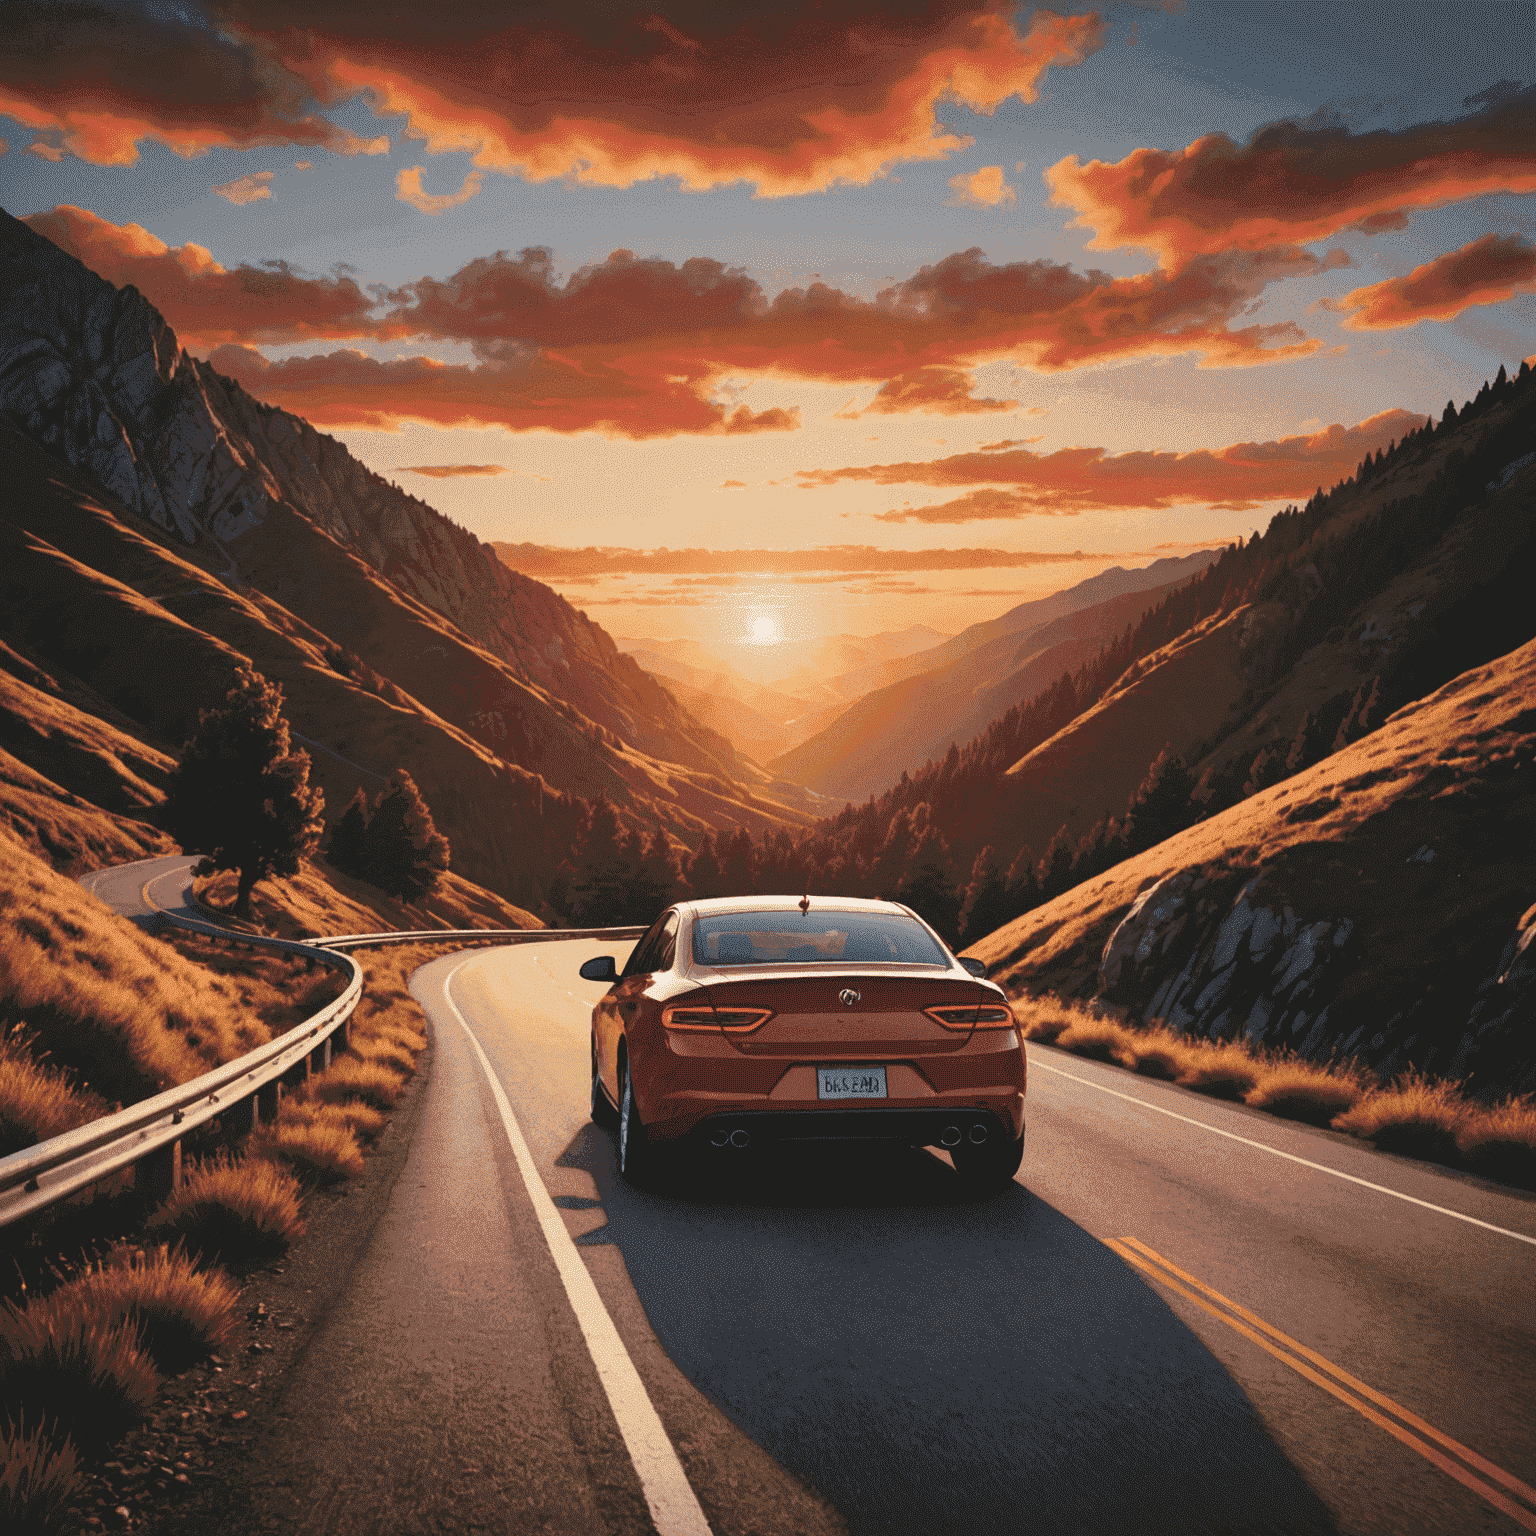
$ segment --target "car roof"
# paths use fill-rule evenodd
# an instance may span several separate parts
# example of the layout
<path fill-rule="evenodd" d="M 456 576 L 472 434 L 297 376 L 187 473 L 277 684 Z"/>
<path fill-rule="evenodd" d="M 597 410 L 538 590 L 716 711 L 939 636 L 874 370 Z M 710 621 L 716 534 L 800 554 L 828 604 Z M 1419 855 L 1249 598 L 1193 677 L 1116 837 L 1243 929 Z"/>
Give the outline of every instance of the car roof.
<path fill-rule="evenodd" d="M 836 911 L 881 913 L 910 916 L 906 908 L 894 902 L 863 898 L 811 895 L 807 898 L 793 895 L 760 895 L 754 896 L 704 898 L 677 903 L 678 909 L 696 916 L 745 911 L 780 912 L 799 911 L 801 899 L 809 899 L 809 912 Z"/>

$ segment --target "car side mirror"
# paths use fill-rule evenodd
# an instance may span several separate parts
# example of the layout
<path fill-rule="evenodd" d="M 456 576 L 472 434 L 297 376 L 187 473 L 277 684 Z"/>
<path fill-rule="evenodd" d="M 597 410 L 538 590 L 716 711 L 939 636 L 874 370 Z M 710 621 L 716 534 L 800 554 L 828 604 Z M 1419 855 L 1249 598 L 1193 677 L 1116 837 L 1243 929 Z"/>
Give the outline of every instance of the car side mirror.
<path fill-rule="evenodd" d="M 973 976 L 984 979 L 988 973 L 985 963 L 973 957 L 960 956 L 960 963 Z"/>
<path fill-rule="evenodd" d="M 595 982 L 610 983 L 618 981 L 618 974 L 613 956 L 603 955 L 588 960 L 580 966 L 579 974 L 582 979 Z"/>

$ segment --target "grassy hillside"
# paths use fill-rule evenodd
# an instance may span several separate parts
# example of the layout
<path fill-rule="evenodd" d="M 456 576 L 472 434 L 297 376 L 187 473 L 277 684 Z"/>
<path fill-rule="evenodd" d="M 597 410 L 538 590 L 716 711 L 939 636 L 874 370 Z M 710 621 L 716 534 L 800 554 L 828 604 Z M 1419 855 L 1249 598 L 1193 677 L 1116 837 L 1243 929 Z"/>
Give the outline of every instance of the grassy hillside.
<path fill-rule="evenodd" d="M 1529 852 L 1536 834 L 1536 641 L 1399 710 L 1379 730 L 1306 770 L 1038 907 L 971 946 L 1009 991 L 1097 1001 L 1142 1024 L 1162 1019 L 1193 1036 L 1291 1048 L 1308 1059 L 1354 1055 L 1385 1075 L 1412 1067 L 1460 1079 L 1489 1094 L 1536 1090 L 1536 976 L 1521 967 L 1536 911 Z"/>

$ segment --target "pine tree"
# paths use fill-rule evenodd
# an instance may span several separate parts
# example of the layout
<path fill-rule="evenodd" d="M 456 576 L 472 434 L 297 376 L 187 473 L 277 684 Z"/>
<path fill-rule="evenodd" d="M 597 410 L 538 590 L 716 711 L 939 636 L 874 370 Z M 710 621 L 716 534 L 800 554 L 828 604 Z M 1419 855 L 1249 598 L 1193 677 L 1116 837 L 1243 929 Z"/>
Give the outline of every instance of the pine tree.
<path fill-rule="evenodd" d="M 239 870 L 235 914 L 248 918 L 253 885 L 269 876 L 297 874 L 299 862 L 316 848 L 322 831 L 323 792 L 308 783 L 310 760 L 306 752 L 292 750 L 289 726 L 281 711 L 283 692 L 243 660 L 222 707 L 200 711 L 196 728 L 172 774 L 162 815 L 164 827 L 185 851 L 204 854 L 200 871 Z"/>
<path fill-rule="evenodd" d="M 1190 802 L 1196 784 L 1182 758 L 1171 754 L 1171 745 L 1166 745 L 1149 766 L 1147 774 L 1127 807 L 1124 843 L 1128 854 L 1138 853 L 1163 841 L 1193 823 L 1197 812 Z"/>
<path fill-rule="evenodd" d="M 368 817 L 364 842 L 364 876 L 387 894 L 407 903 L 415 903 L 437 888 L 441 874 L 449 868 L 450 850 L 447 838 L 437 831 L 430 811 L 411 775 L 400 767 L 391 776 Z"/>
<path fill-rule="evenodd" d="M 360 787 L 355 792 L 345 811 L 333 828 L 325 850 L 326 856 L 332 866 L 342 873 L 361 878 L 365 872 L 365 842 L 369 812 L 369 804 L 366 792 Z"/>
<path fill-rule="evenodd" d="M 1005 879 L 1008 921 L 1032 909 L 1039 904 L 1039 889 L 1036 874 L 1036 866 L 1032 851 L 1027 845 L 1021 847 L 1008 869 Z"/>
<path fill-rule="evenodd" d="M 736 832 L 718 843 L 721 872 L 722 894 L 733 896 L 749 895 L 756 891 L 756 851 L 750 833 L 744 828 L 739 828 Z"/>
<path fill-rule="evenodd" d="M 634 852 L 629 846 L 616 811 L 605 793 L 600 792 L 587 813 L 573 861 L 576 873 L 570 884 L 571 916 L 577 927 L 609 926 L 622 921 L 627 908 L 628 889 L 631 882 L 629 867 Z"/>
<path fill-rule="evenodd" d="M 1010 919 L 1006 881 L 993 846 L 989 843 L 976 856 L 964 894 L 959 919 L 959 935 L 962 942 L 969 945 L 1000 927 Z"/>
<path fill-rule="evenodd" d="M 1039 899 L 1042 904 L 1069 889 L 1072 883 L 1071 870 L 1075 849 L 1065 823 L 1053 837 L 1038 867 L 1036 876 L 1039 889 Z"/>
<path fill-rule="evenodd" d="M 662 828 L 656 825 L 651 831 L 640 852 L 630 911 L 636 914 L 631 921 L 649 924 L 677 895 L 682 881 L 677 858 Z"/>
<path fill-rule="evenodd" d="M 717 897 L 724 893 L 720 861 L 717 853 L 715 840 L 712 834 L 706 833 L 687 865 L 685 873 L 688 887 L 692 896 L 701 899 Z"/>
<path fill-rule="evenodd" d="M 949 943 L 957 938 L 961 897 L 954 880 L 948 842 L 934 825 L 926 824 L 911 847 L 908 863 L 897 883 L 894 899 L 913 909 Z"/>

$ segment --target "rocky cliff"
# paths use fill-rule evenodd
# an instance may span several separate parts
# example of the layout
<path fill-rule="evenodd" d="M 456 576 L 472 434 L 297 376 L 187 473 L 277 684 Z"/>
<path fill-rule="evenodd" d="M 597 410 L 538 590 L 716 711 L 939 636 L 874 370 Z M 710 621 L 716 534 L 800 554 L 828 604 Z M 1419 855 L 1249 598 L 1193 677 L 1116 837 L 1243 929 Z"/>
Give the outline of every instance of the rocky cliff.
<path fill-rule="evenodd" d="M 341 444 L 290 413 L 266 406 L 178 346 L 174 332 L 135 288 L 117 289 L 19 221 L 0 210 L 0 415 L 69 466 L 86 470 L 129 509 L 191 545 L 210 545 L 221 554 L 226 579 L 241 585 L 261 565 L 267 583 L 282 586 L 286 575 L 270 550 L 274 511 L 290 508 L 529 681 L 651 757 L 732 779 L 767 782 L 724 738 L 702 726 L 591 622 L 546 586 L 513 572 L 469 532 L 366 468 Z M 296 606 L 303 582 L 279 594 L 302 618 L 330 632 L 326 600 L 317 594 L 312 611 Z"/>

